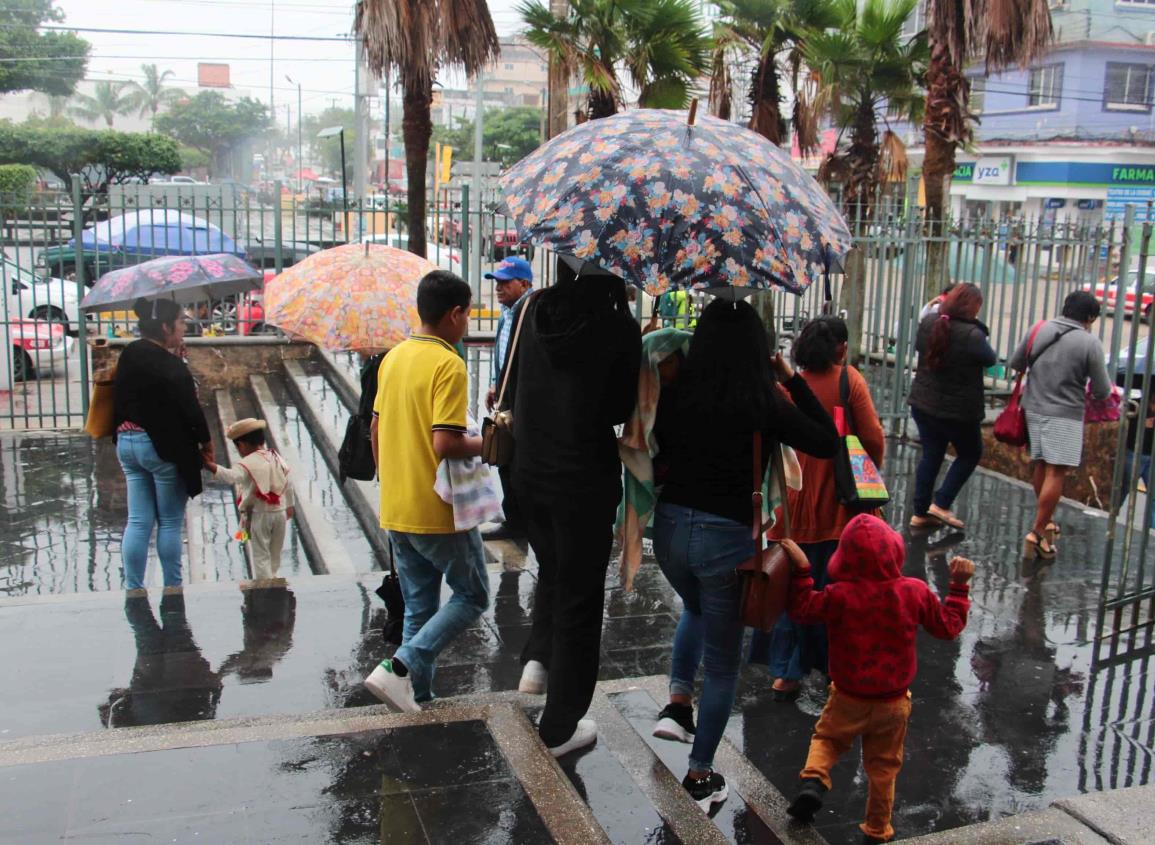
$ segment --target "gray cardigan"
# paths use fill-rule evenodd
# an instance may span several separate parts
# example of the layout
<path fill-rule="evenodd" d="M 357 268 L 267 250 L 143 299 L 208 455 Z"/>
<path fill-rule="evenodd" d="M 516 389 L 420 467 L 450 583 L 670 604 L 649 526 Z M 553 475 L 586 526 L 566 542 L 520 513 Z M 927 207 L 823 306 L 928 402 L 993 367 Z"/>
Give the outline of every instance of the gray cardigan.
<path fill-rule="evenodd" d="M 1111 394 L 1112 384 L 1106 369 L 1102 343 L 1079 323 L 1064 317 L 1058 317 L 1047 321 L 1039 331 L 1034 344 L 1022 401 L 1023 409 L 1040 415 L 1081 421 L 1084 417 L 1086 383 L 1090 380 L 1092 393 L 1096 399 L 1105 399 Z M 1011 369 L 1021 372 L 1028 368 L 1026 348 L 1030 335 L 1028 331 L 1009 362 Z"/>

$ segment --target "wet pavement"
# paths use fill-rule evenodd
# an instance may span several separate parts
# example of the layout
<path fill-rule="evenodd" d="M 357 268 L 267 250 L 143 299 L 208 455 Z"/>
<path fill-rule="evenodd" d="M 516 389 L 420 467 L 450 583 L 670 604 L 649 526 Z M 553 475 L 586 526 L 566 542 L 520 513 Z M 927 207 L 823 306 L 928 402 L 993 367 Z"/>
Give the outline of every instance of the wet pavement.
<path fill-rule="evenodd" d="M 35 584 L 0 602 L 0 639 L 9 644 L 0 683 L 9 692 L 0 703 L 0 749 L 19 738 L 168 722 L 348 710 L 374 703 L 359 681 L 383 655 L 384 608 L 373 593 L 380 576 L 292 576 L 284 588 L 242 590 L 232 583 L 201 584 L 176 594 L 135 599 L 116 592 L 37 598 L 58 582 L 27 570 L 70 556 L 76 559 L 63 583 L 75 583 L 86 567 L 101 574 L 96 589 L 115 590 L 122 502 L 110 507 L 107 477 L 85 438 L 29 435 L 3 439 L 3 571 Z M 980 471 L 965 489 L 956 510 L 970 524 L 965 535 L 908 536 L 907 573 L 945 591 L 949 557 L 962 553 L 977 562 L 969 626 L 955 643 L 921 636 L 905 767 L 899 781 L 894 825 L 903 838 L 1035 810 L 1078 794 L 1151 783 L 1155 741 L 1150 656 L 1093 671 L 1092 653 L 1106 519 L 1064 504 L 1057 515 L 1064 531 L 1059 560 L 1047 567 L 1023 567 L 1018 549 L 1033 509 L 1033 495 L 1023 486 Z M 113 841 L 124 832 L 93 780 L 141 784 L 140 803 L 159 808 L 138 829 L 179 841 L 274 841 L 268 831 L 309 841 L 372 841 L 374 822 L 398 842 L 413 818 L 438 817 L 444 794 L 399 799 L 342 788 L 342 771 L 374 771 L 390 742 L 361 736 L 354 741 L 230 744 L 247 785 L 217 808 L 209 753 L 173 752 L 163 769 L 180 786 L 178 798 L 151 783 L 149 754 L 119 757 L 122 774 L 94 776 L 88 760 L 5 768 L 2 806 L 32 824 L 65 824 L 84 841 Z M 480 622 L 442 654 L 434 690 L 442 697 L 516 689 L 532 605 L 533 564 L 511 543 L 490 544 L 493 603 Z M 727 737 L 782 794 L 791 795 L 823 697 L 821 679 L 813 676 L 797 703 L 773 703 L 765 669 L 747 665 Z M 601 676 L 604 681 L 665 674 L 679 602 L 650 561 L 639 574 L 637 593 L 624 594 L 609 575 Z M 437 758 L 433 791 L 463 782 L 478 788 L 450 804 L 454 818 L 487 820 L 481 828 L 413 841 L 534 842 L 539 833 L 510 778 L 480 774 L 490 744 L 482 732 L 456 741 L 459 758 Z M 607 742 L 562 766 L 613 842 L 692 842 L 671 829 Z M 830 844 L 857 842 L 866 782 L 855 751 L 834 768 L 834 790 L 815 826 Z M 675 777 L 682 777 L 686 747 L 651 741 L 646 728 L 660 703 L 651 693 L 617 692 L 609 699 Z M 777 842 L 739 794 L 715 818 L 723 842 Z M 893 524 L 904 524 L 916 449 L 893 443 L 886 468 L 895 505 L 887 515 Z M 89 531 L 34 556 L 28 545 L 62 518 Z M 262 793 L 272 797 L 257 815 L 246 812 L 235 837 L 209 834 Z M 204 817 L 204 827 L 181 827 L 175 817 Z M 64 795 L 60 784 L 84 784 L 80 793 Z M 87 460 L 87 471 L 60 469 Z"/>

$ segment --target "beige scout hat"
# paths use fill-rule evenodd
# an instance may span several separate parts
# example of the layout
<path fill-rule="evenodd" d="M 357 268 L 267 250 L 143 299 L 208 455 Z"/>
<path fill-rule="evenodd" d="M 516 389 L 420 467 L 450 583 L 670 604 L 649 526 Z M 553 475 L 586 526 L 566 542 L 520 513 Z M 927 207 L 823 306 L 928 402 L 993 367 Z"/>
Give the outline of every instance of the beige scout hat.
<path fill-rule="evenodd" d="M 227 427 L 225 433 L 226 438 L 232 442 L 254 431 L 267 429 L 267 425 L 266 421 L 253 418 L 246 418 L 237 421 Z"/>

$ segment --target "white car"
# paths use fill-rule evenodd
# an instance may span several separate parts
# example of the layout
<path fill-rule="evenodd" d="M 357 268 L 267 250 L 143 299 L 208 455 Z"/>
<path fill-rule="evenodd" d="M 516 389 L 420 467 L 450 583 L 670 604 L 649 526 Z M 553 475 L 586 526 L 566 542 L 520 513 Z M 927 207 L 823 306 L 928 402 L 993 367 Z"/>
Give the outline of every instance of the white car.
<path fill-rule="evenodd" d="M 36 320 L 13 319 L 9 323 L 9 339 L 12 345 L 12 356 L 13 380 L 17 382 L 28 381 L 38 378 L 49 371 L 56 372 L 65 362 L 72 353 L 75 343 L 74 339 L 67 336 L 60 325 Z"/>
<path fill-rule="evenodd" d="M 460 275 L 462 271 L 461 252 L 456 248 L 436 243 L 431 240 L 427 242 L 427 256 L 429 261 L 442 269 L 450 271 Z M 393 234 L 382 233 L 362 236 L 359 243 L 370 243 L 387 245 L 404 250 L 408 249 L 408 242 L 407 235 L 394 233 Z"/>
<path fill-rule="evenodd" d="M 0 256 L 0 275 L 4 290 L 9 296 L 9 309 L 14 312 L 10 316 L 61 324 L 66 332 L 78 331 L 82 319 L 76 282 L 53 277 L 42 277 L 27 267 L 18 265 L 6 257 Z"/>

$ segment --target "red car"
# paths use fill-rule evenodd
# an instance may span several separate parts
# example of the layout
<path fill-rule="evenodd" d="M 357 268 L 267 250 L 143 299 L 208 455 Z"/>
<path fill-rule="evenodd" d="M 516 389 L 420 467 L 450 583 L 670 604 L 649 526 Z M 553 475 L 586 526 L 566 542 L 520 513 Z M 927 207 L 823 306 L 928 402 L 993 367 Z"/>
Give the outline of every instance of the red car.
<path fill-rule="evenodd" d="M 53 370 L 64 363 L 73 350 L 75 340 L 68 336 L 62 324 L 39 320 L 11 319 L 9 327 L 9 335 L 12 345 L 12 370 L 14 382 L 32 380 L 45 370 Z"/>
<path fill-rule="evenodd" d="M 1124 314 L 1129 317 L 1134 315 L 1137 309 L 1143 321 L 1150 322 L 1155 301 L 1155 267 L 1148 267 L 1140 291 L 1137 268 L 1131 272 L 1131 283 L 1126 292 L 1123 304 Z M 1119 277 L 1115 278 L 1108 282 L 1101 282 L 1093 286 L 1089 284 L 1084 285 L 1084 290 L 1092 293 L 1101 302 L 1105 315 L 1113 314 L 1116 306 Z"/>
<path fill-rule="evenodd" d="M 212 308 L 212 324 L 227 336 L 234 334 L 244 336 L 276 333 L 276 328 L 265 324 L 261 291 L 253 291 L 237 298 L 219 302 Z M 264 275 L 264 284 L 277 275 L 274 270 L 265 270 Z"/>

